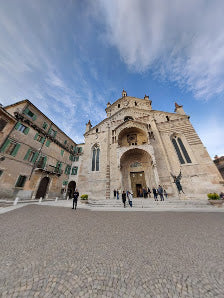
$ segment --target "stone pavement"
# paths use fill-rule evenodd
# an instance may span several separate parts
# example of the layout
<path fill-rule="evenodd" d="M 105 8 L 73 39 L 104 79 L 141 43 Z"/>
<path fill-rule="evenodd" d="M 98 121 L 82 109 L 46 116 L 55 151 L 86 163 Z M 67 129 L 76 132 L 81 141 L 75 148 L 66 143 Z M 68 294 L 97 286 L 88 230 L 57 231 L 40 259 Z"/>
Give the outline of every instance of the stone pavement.
<path fill-rule="evenodd" d="M 81 209 L 75 211 L 70 208 L 56 208 L 51 206 L 33 205 L 29 205 L 0 215 L 0 231 L 1 235 L 0 250 L 1 268 L 0 275 L 1 281 L 0 285 L 2 297 L 224 297 L 224 260 L 223 256 L 224 246 L 224 218 L 223 213 L 175 212 L 120 212 L 92 211 Z"/>

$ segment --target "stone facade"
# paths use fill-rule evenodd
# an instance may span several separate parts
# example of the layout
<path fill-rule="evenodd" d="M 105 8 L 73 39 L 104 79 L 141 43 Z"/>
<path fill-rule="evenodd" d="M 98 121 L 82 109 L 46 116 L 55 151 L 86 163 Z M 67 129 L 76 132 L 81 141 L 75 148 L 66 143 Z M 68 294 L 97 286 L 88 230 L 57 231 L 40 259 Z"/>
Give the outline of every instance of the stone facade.
<path fill-rule="evenodd" d="M 71 196 L 75 186 L 68 188 L 68 181 L 70 175 L 74 176 L 76 171 L 72 168 L 72 163 L 81 153 L 80 148 L 77 147 L 75 142 L 72 140 L 38 109 L 28 100 L 24 100 L 1 109 L 0 119 L 7 119 L 6 124 L 0 133 L 0 190 L 0 198 L 13 198 L 18 197 L 22 199 L 59 197 L 63 194 Z"/>
<path fill-rule="evenodd" d="M 137 196 L 142 193 L 144 187 L 157 187 L 160 183 L 171 197 L 178 197 L 176 185 L 174 184 L 172 175 L 178 175 L 181 170 L 182 176 L 181 183 L 184 191 L 187 198 L 206 198 L 206 194 L 214 191 L 218 192 L 223 190 L 223 179 L 218 171 L 189 120 L 189 116 L 185 114 L 182 106 L 175 104 L 175 113 L 171 113 L 153 110 L 148 95 L 143 99 L 127 96 L 127 93 L 123 90 L 122 97 L 112 104 L 108 103 L 106 108 L 107 118 L 93 128 L 90 121 L 86 124 L 85 140 L 85 144 L 82 144 L 83 150 L 77 177 L 77 184 L 81 194 L 87 193 L 91 199 L 112 198 L 114 189 L 118 189 L 120 192 L 124 190 L 130 190 Z"/>

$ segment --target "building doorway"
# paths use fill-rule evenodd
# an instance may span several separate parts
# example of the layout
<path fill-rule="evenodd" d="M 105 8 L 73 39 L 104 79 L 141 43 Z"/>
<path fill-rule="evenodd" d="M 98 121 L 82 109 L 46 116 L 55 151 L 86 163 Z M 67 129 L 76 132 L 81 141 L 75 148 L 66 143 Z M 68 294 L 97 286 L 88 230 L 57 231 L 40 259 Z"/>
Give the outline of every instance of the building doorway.
<path fill-rule="evenodd" d="M 152 159 L 149 153 L 142 149 L 137 148 L 133 148 L 124 152 L 120 159 L 121 186 L 121 190 L 127 191 L 131 191 L 134 197 L 140 197 L 143 193 L 143 189 L 148 187 L 151 188 L 155 185 L 155 177 L 153 168 L 152 163 Z"/>
<path fill-rule="evenodd" d="M 70 181 L 68 185 L 67 191 L 67 195 L 66 198 L 67 196 L 71 199 L 73 197 L 75 189 L 76 189 L 76 182 L 74 181 Z"/>
<path fill-rule="evenodd" d="M 142 172 L 131 172 L 130 174 L 131 184 L 131 188 L 133 192 L 133 196 L 136 197 L 143 197 L 143 188 L 146 187 L 146 184 L 144 171 L 140 171 Z"/>
<path fill-rule="evenodd" d="M 47 189 L 49 184 L 50 178 L 48 177 L 44 177 L 40 182 L 36 195 L 36 199 L 38 199 L 42 197 L 43 199 L 46 195 Z"/>

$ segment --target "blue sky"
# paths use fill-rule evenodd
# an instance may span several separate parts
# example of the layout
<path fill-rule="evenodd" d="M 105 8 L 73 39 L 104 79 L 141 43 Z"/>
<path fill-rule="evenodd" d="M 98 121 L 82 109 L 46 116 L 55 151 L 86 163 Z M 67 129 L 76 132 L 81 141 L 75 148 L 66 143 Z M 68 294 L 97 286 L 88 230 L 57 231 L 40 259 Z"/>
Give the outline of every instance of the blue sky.
<path fill-rule="evenodd" d="M 191 121 L 211 156 L 224 154 L 224 131 L 223 127 L 224 97 L 224 1 L 190 0 L 186 1 L 174 0 L 115 0 L 111 1 L 105 0 L 60 0 L 37 1 L 23 0 L 0 0 L 0 101 L 4 106 L 26 98 L 31 101 L 63 130 L 77 142 L 82 142 L 86 124 L 90 118 L 93 126 L 105 118 L 105 108 L 108 101 L 113 102 L 120 97 L 123 88 L 127 91 L 128 95 L 143 98 L 146 93 L 152 101 L 153 109 L 174 112 L 174 101 L 184 106 L 184 110 L 191 116 Z"/>

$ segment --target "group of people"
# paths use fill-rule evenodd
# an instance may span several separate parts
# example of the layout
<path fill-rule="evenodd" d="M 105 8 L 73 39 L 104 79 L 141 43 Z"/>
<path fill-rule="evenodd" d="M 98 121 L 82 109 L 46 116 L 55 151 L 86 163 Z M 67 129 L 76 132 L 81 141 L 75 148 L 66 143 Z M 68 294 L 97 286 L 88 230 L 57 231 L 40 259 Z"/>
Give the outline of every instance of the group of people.
<path fill-rule="evenodd" d="M 122 194 L 122 201 L 124 205 L 124 209 L 126 206 L 126 200 L 128 199 L 129 206 L 132 207 L 133 194 L 129 191 L 123 191 Z M 119 199 L 119 190 L 114 190 L 114 196 L 115 200 L 117 198 L 118 201 Z"/>
<path fill-rule="evenodd" d="M 158 187 L 158 188 L 153 187 L 152 190 L 153 195 L 154 197 L 155 202 L 156 200 L 157 202 L 160 197 L 160 201 L 164 201 L 164 197 L 167 198 L 168 196 L 167 192 L 166 191 L 160 184 Z M 124 209 L 126 206 L 126 201 L 128 198 L 128 202 L 130 206 L 131 207 L 132 207 L 133 195 L 134 194 L 129 191 L 123 191 L 121 195 L 122 201 L 124 205 Z M 145 188 L 142 189 L 142 195 L 137 194 L 137 196 L 144 197 L 144 198 L 151 197 L 151 191 L 149 187 Z M 118 200 L 119 200 L 120 196 L 119 190 L 114 189 L 114 198 Z"/>
<path fill-rule="evenodd" d="M 163 188 L 160 184 L 157 189 L 154 187 L 153 186 L 152 192 L 153 190 L 154 200 L 157 201 L 158 201 L 158 197 L 160 197 L 160 201 L 164 201 L 164 196 L 167 198 L 168 195 L 165 189 L 163 189 Z"/>

